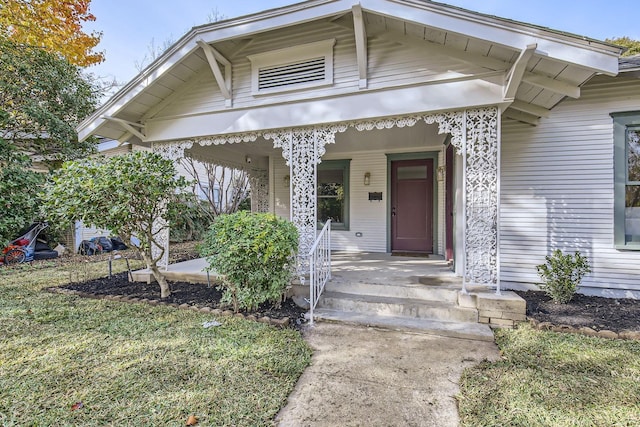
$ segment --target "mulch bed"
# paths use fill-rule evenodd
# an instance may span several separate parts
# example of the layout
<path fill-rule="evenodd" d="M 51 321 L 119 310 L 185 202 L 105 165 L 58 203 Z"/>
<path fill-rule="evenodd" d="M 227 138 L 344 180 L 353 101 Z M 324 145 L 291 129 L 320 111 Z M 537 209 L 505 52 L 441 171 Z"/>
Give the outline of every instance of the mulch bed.
<path fill-rule="evenodd" d="M 542 291 L 516 291 L 526 302 L 527 317 L 537 323 L 551 324 L 557 326 L 567 326 L 577 329 L 586 327 L 596 331 L 640 331 L 640 300 L 606 298 L 576 294 L 568 304 L 556 304 Z M 99 296 L 114 296 L 118 295 L 130 298 L 145 299 L 155 303 L 160 302 L 191 309 L 208 307 L 214 310 L 214 314 L 224 310 L 229 314 L 230 307 L 222 305 L 220 301 L 222 294 L 215 285 L 192 284 L 185 282 L 169 282 L 172 293 L 167 299 L 161 300 L 158 285 L 127 281 L 127 273 L 120 273 L 109 278 L 105 277 L 81 283 L 74 283 L 58 288 L 59 289 Z M 299 329 L 305 322 L 304 316 L 306 311 L 288 299 L 278 307 L 268 304 L 262 305 L 253 313 L 241 312 L 246 316 L 253 318 L 287 319 L 287 323 Z"/>
<path fill-rule="evenodd" d="M 576 294 L 568 304 L 556 304 L 544 292 L 536 291 L 516 291 L 527 302 L 527 316 L 539 322 L 547 322 L 557 325 L 566 325 L 576 328 L 586 327 L 598 331 L 606 330 L 615 332 L 626 331 L 640 331 L 640 300 L 606 298 Z"/>
<path fill-rule="evenodd" d="M 223 294 L 214 284 L 210 288 L 205 284 L 194 284 L 185 282 L 169 281 L 171 295 L 167 298 L 161 300 L 159 286 L 155 283 L 149 284 L 129 281 L 126 272 L 114 275 L 110 278 L 106 277 L 80 283 L 72 283 L 52 290 L 56 291 L 65 290 L 83 293 L 95 296 L 123 296 L 129 299 L 134 298 L 147 300 L 151 303 L 163 303 L 183 308 L 196 309 L 210 308 L 214 314 L 219 313 L 223 310 L 229 314 L 230 307 L 221 305 L 220 300 Z M 299 327 L 305 323 L 304 316 L 306 311 L 295 304 L 291 299 L 287 299 L 278 307 L 266 303 L 261 305 L 256 311 L 250 313 L 245 311 L 241 312 L 245 317 L 260 319 L 264 318 L 286 320 L 285 324 L 295 327 Z M 275 324 L 284 324 L 276 321 Z"/>

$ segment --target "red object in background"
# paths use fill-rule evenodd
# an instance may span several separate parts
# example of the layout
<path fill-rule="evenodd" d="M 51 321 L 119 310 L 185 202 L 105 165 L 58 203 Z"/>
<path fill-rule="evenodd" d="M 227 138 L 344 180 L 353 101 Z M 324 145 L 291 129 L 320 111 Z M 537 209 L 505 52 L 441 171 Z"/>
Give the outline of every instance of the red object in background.
<path fill-rule="evenodd" d="M 15 241 L 15 244 L 21 246 L 26 246 L 30 243 L 29 239 L 19 239 Z"/>

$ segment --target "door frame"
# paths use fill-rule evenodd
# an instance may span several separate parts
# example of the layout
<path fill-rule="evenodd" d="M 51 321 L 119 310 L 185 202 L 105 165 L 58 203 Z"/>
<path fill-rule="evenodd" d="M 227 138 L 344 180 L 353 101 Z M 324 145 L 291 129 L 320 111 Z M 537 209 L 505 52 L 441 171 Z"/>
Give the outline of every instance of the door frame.
<path fill-rule="evenodd" d="M 391 174 L 391 162 L 402 160 L 417 160 L 428 159 L 433 160 L 433 197 L 432 204 L 433 210 L 432 214 L 433 240 L 433 253 L 438 254 L 438 236 L 439 232 L 438 225 L 438 186 L 437 175 L 439 151 L 428 151 L 426 152 L 396 153 L 387 153 L 387 168 L 386 227 L 386 241 L 386 249 L 387 253 L 391 253 L 392 238 L 391 231 L 391 210 L 392 200 L 391 195 L 392 191 Z"/>

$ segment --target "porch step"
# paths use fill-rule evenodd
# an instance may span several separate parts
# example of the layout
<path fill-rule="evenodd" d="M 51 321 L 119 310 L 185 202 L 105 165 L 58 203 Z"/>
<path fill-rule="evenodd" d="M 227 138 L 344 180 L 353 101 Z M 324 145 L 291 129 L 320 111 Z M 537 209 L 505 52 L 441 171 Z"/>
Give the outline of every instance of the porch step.
<path fill-rule="evenodd" d="M 388 316 L 373 315 L 320 308 L 314 311 L 314 319 L 321 321 L 337 322 L 358 325 L 364 325 L 394 330 L 424 333 L 455 338 L 468 339 L 484 341 L 494 341 L 493 333 L 488 325 L 484 324 L 464 322 L 451 322 L 439 320 Z"/>
<path fill-rule="evenodd" d="M 415 283 L 404 283 L 384 284 L 357 282 L 350 282 L 344 283 L 336 280 L 332 280 L 327 283 L 325 289 L 326 292 L 346 293 L 357 295 L 366 295 L 395 298 L 403 298 L 427 300 L 440 301 L 453 303 L 457 303 L 457 296 L 461 286 L 457 281 L 445 282 L 437 279 L 423 278 L 418 278 Z"/>
<path fill-rule="evenodd" d="M 461 307 L 448 301 L 440 301 L 412 298 L 403 298 L 384 296 L 334 292 L 326 291 L 321 297 L 318 303 L 318 307 L 326 309 L 348 312 L 355 312 L 367 315 L 386 316 L 396 316 L 410 318 L 438 320 L 442 321 L 465 322 L 473 323 L 478 321 L 478 313 L 476 309 Z"/>

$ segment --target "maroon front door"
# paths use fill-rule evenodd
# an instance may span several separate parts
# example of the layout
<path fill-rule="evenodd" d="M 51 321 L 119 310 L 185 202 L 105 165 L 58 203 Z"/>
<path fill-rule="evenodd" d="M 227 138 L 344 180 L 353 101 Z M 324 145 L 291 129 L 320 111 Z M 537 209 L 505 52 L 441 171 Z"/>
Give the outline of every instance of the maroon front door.
<path fill-rule="evenodd" d="M 433 231 L 432 227 L 433 203 L 433 159 L 421 159 L 419 160 L 404 160 L 391 162 L 391 185 L 392 189 L 391 202 L 391 217 L 392 251 L 427 253 L 433 253 Z"/>

